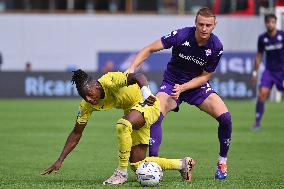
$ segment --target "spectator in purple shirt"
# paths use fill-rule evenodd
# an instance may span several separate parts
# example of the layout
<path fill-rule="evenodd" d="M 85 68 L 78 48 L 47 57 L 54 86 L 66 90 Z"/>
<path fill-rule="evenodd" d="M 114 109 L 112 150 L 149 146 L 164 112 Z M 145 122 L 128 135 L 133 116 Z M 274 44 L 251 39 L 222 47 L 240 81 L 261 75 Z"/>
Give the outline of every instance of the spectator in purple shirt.
<path fill-rule="evenodd" d="M 220 146 L 220 151 L 215 178 L 224 180 L 227 176 L 227 155 L 230 145 L 232 126 L 231 116 L 226 106 L 222 100 L 212 88 L 208 82 L 215 70 L 218 64 L 223 51 L 223 46 L 219 39 L 212 32 L 216 25 L 216 18 L 213 12 L 209 8 L 205 7 L 200 9 L 197 13 L 195 21 L 195 27 L 187 27 L 173 31 L 145 47 L 139 52 L 127 72 L 134 72 L 138 65 L 150 56 L 151 53 L 165 49 L 172 48 L 172 56 L 164 73 L 163 80 L 157 95 L 161 103 L 161 113 L 157 122 L 151 126 L 151 135 L 149 152 L 151 156 L 158 156 L 159 148 L 162 138 L 162 131 L 161 124 L 164 117 L 170 110 L 178 111 L 179 105 L 183 102 L 196 106 L 201 110 L 210 115 L 217 120 L 219 124 L 218 131 L 218 135 Z"/>
<path fill-rule="evenodd" d="M 258 49 L 255 60 L 255 68 L 253 72 L 252 77 L 253 83 L 256 83 L 257 74 L 259 67 L 261 63 L 264 51 L 266 55 L 266 63 L 264 72 L 263 72 L 259 86 L 258 99 L 257 98 L 256 108 L 255 123 L 252 128 L 254 130 L 258 130 L 261 126 L 261 121 L 264 111 L 264 104 L 274 84 L 279 91 L 284 91 L 284 50 L 283 46 L 284 42 L 284 32 L 276 29 L 276 25 L 277 17 L 273 14 L 267 14 L 265 17 L 265 24 L 267 31 L 259 36 L 258 41 Z"/>

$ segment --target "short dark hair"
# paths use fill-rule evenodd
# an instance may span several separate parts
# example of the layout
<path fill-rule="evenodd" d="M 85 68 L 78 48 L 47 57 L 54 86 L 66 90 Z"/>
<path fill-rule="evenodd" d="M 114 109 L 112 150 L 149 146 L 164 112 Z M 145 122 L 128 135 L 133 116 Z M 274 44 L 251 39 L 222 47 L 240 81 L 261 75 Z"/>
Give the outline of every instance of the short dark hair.
<path fill-rule="evenodd" d="M 203 7 L 199 9 L 196 15 L 195 22 L 197 21 L 197 16 L 200 15 L 206 17 L 214 17 L 215 20 L 216 16 L 213 11 L 214 10 L 209 9 L 211 8 L 205 7 Z"/>
<path fill-rule="evenodd" d="M 92 77 L 90 77 L 87 73 L 80 69 L 79 69 L 75 71 L 73 71 L 72 81 L 71 79 L 72 84 L 74 84 L 75 83 L 77 90 L 80 96 L 83 98 L 85 97 L 84 90 L 84 89 L 86 86 L 88 84 L 93 80 Z"/>
<path fill-rule="evenodd" d="M 270 19 L 274 19 L 277 20 L 277 18 L 275 14 L 271 13 L 270 14 L 266 14 L 264 18 L 265 23 L 269 21 Z"/>

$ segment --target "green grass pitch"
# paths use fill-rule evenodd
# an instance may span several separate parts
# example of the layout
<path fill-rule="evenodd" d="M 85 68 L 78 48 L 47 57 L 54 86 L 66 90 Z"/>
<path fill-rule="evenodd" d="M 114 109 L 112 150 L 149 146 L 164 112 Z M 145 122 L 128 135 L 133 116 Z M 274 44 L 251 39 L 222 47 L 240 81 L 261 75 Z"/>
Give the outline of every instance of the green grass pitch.
<path fill-rule="evenodd" d="M 101 183 L 112 174 L 117 165 L 117 148 L 115 130 L 115 122 L 122 114 L 122 110 L 113 110 L 105 112 L 94 112 L 77 148 L 67 157 L 59 173 L 41 177 L 40 172 L 49 166 L 56 160 L 60 153 L 68 135 L 73 127 L 80 99 L 70 100 L 5 100 L 1 99 L 0 105 L 0 188 L 136 188 L 141 186 L 135 180 L 135 175 L 129 170 L 130 175 L 129 180 L 126 184 L 119 186 L 103 186 Z M 233 123 L 233 138 L 228 160 L 229 166 L 229 175 L 226 181 L 213 180 L 219 148 L 217 136 L 217 122 L 203 112 L 199 111 L 196 107 L 183 105 L 179 113 L 170 113 L 164 121 L 163 129 L 164 133 L 160 156 L 171 158 L 180 158 L 186 156 L 191 156 L 198 161 L 193 173 L 193 183 L 189 184 L 182 181 L 177 171 L 164 171 L 165 178 L 158 188 L 284 188 L 284 104 L 267 103 L 266 110 L 263 120 L 263 128 L 258 132 L 251 132 L 250 128 L 253 122 L 255 105 L 253 101 L 226 101 L 232 115 Z"/>

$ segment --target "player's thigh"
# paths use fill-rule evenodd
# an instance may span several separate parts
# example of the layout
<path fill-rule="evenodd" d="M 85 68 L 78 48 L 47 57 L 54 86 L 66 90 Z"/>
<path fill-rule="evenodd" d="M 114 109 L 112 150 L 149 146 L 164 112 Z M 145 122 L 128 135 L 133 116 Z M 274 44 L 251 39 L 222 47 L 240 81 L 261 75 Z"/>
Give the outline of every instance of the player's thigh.
<path fill-rule="evenodd" d="M 169 111 L 173 110 L 177 107 L 177 103 L 176 102 L 171 96 L 164 92 L 158 92 L 156 95 L 156 96 L 160 101 L 160 109 L 162 110 L 159 110 L 163 113 L 164 117 Z"/>
<path fill-rule="evenodd" d="M 160 114 L 160 101 L 158 100 L 156 100 L 152 106 L 149 106 L 145 103 L 138 103 L 133 107 L 132 108 L 129 113 L 125 114 L 123 118 L 127 120 L 131 123 L 134 130 L 138 130 L 144 127 L 151 128 L 149 127 L 157 121 Z"/>
<path fill-rule="evenodd" d="M 267 100 L 265 99 L 267 99 L 271 89 L 266 87 L 260 87 L 259 90 L 258 99 L 263 102 Z"/>
<path fill-rule="evenodd" d="M 132 163 L 138 162 L 141 161 L 146 158 L 146 154 L 148 146 L 147 144 L 138 144 L 140 145 L 132 146 L 130 154 L 130 159 L 128 160 Z"/>
<path fill-rule="evenodd" d="M 133 108 L 129 113 L 123 116 L 123 118 L 127 120 L 132 124 L 132 128 L 135 130 L 137 130 L 144 126 L 146 122 L 144 117 L 142 113 L 137 110 L 133 110 Z"/>
<path fill-rule="evenodd" d="M 223 114 L 224 113 L 228 112 L 228 109 L 222 99 L 215 93 L 211 93 L 198 107 L 203 111 L 204 111 L 213 117 L 216 118 Z"/>
<path fill-rule="evenodd" d="M 131 113 L 126 116 L 130 116 L 129 120 L 130 119 L 132 119 L 136 116 L 131 116 L 133 112 L 140 112 L 139 119 L 139 124 L 135 124 L 137 120 L 138 119 L 134 119 L 132 122 L 133 125 L 135 125 L 131 134 L 132 142 L 132 146 L 135 146 L 143 144 L 149 145 L 150 135 L 150 129 L 151 125 L 155 123 L 157 121 L 160 114 L 160 105 L 159 100 L 156 100 L 153 106 L 149 106 L 143 103 L 139 103 L 133 107 Z M 140 118 L 141 118 L 140 115 L 142 115 L 144 119 L 143 118 L 143 123 Z M 137 117 L 136 113 L 135 114 Z"/>

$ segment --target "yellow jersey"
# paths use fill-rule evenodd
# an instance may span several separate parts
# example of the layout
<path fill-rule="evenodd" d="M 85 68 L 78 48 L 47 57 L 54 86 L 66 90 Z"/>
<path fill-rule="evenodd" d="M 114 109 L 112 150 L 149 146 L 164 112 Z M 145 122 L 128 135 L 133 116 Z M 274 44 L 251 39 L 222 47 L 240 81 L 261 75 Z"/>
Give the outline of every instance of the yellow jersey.
<path fill-rule="evenodd" d="M 136 84 L 131 85 L 127 86 L 127 73 L 119 72 L 109 72 L 101 77 L 98 81 L 101 85 L 104 91 L 105 95 L 103 99 L 100 99 L 98 105 L 93 105 L 89 103 L 84 100 L 81 101 L 79 110 L 77 118 L 77 123 L 82 124 L 86 124 L 88 121 L 93 111 L 103 111 L 108 110 L 113 108 L 125 110 L 124 111 L 125 114 L 130 111 L 133 106 L 140 102 L 143 102 L 144 100 L 140 90 L 140 87 Z"/>

